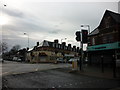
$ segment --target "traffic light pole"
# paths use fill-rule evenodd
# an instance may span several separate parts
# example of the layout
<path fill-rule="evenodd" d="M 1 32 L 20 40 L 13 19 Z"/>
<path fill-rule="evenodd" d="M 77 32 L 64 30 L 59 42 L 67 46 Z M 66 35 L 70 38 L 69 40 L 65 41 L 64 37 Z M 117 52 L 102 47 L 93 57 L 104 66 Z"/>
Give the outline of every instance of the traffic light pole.
<path fill-rule="evenodd" d="M 80 67 L 80 70 L 82 70 L 82 66 L 84 57 L 83 54 L 84 56 L 83 49 L 83 43 L 87 43 L 88 42 L 87 38 L 88 34 L 88 30 L 82 30 L 81 32 L 79 31 L 76 32 L 76 39 L 77 41 L 81 41 L 81 45 L 80 43 L 81 47 L 81 55 L 79 59 L 81 60 L 79 60 L 80 64 L 79 62 L 80 66 L 79 64 Z"/>
<path fill-rule="evenodd" d="M 80 72 L 82 70 L 82 66 L 83 54 L 83 44 L 81 40 L 81 51 L 80 62 Z"/>

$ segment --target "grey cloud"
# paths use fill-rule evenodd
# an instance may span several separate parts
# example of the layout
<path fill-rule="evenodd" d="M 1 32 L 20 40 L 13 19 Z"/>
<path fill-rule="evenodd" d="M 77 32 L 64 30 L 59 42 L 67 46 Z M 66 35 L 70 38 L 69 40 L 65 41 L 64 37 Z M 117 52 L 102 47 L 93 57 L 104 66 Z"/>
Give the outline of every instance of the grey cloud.
<path fill-rule="evenodd" d="M 74 23 L 74 25 L 77 24 L 91 24 L 93 26 L 93 25 L 97 25 L 99 24 L 95 22 L 101 21 L 100 20 L 101 18 L 103 13 L 104 13 L 105 10 L 111 8 L 111 10 L 114 10 L 115 5 L 118 5 L 114 2 L 98 2 L 100 3 L 96 2 L 89 2 L 85 3 L 87 2 L 80 3 L 76 3 L 72 2 L 74 3 L 64 3 L 63 7 L 61 2 L 61 4 L 58 5 L 62 5 L 59 7 L 61 8 L 59 12 L 63 13 L 61 12 L 63 12 L 62 9 L 63 11 L 64 9 L 64 14 L 62 14 L 62 19 L 67 22 Z M 92 27 L 90 27 L 93 29 L 96 27 Z"/>
<path fill-rule="evenodd" d="M 55 29 L 51 27 L 47 27 L 47 25 L 45 26 L 41 24 L 43 23 L 38 23 L 34 21 L 31 20 L 27 21 L 29 20 L 26 21 L 25 19 L 25 21 L 21 19 L 19 22 L 19 20 L 15 20 L 14 23 L 14 24 L 5 25 L 3 28 L 5 30 L 10 32 L 8 33 L 12 32 L 10 33 L 17 32 L 22 32 L 20 33 L 24 32 L 22 33 L 26 32 L 30 33 L 35 32 L 37 33 L 38 32 L 42 34 L 42 33 L 46 34 L 44 33 L 49 34 L 57 34 L 62 30 L 58 29 Z"/>
<path fill-rule="evenodd" d="M 15 31 L 28 32 L 37 32 L 37 31 L 41 32 L 45 32 L 47 30 L 45 26 L 44 28 L 43 26 L 39 24 L 34 21 L 25 19 L 24 20 L 22 19 L 18 20 L 14 18 L 14 21 L 11 23 L 13 24 L 5 25 L 3 29 L 8 30 L 14 31 L 17 32 Z"/>
<path fill-rule="evenodd" d="M 56 29 L 56 30 L 49 31 L 49 33 L 54 34 L 58 34 L 61 30 L 60 29 Z"/>
<path fill-rule="evenodd" d="M 23 12 L 16 9 L 9 8 L 11 9 L 7 8 L 4 8 L 3 12 L 10 16 L 17 17 L 21 17 L 19 18 L 23 17 L 24 17 L 24 16 Z"/>
<path fill-rule="evenodd" d="M 92 3 L 88 2 L 86 3 L 82 3 L 76 2 L 78 3 L 71 2 L 73 3 L 66 2 L 68 3 L 63 2 L 65 3 L 46 3 L 39 5 L 41 4 L 37 3 L 38 6 L 36 8 L 36 3 L 32 3 L 30 7 L 28 3 L 27 6 L 29 9 L 26 10 L 28 10 L 30 9 L 30 11 L 23 10 L 25 9 L 21 7 L 20 8 L 22 11 L 15 9 L 7 8 L 2 11 L 7 14 L 11 17 L 13 22 L 12 22 L 8 25 L 6 24 L 3 29 L 10 32 L 11 30 L 11 35 L 5 36 L 3 36 L 7 38 L 11 37 L 11 40 L 8 41 L 11 43 L 19 43 L 19 41 L 23 41 L 23 46 L 25 46 L 24 44 L 28 44 L 26 42 L 27 39 L 20 38 L 16 39 L 20 36 L 17 36 L 19 34 L 23 34 L 23 32 L 27 32 L 31 34 L 29 35 L 33 35 L 32 33 L 34 32 L 39 34 L 42 36 L 38 38 L 36 37 L 38 36 L 32 36 L 35 37 L 41 40 L 45 39 L 45 36 L 52 39 L 53 38 L 57 37 L 59 34 L 59 39 L 67 36 L 74 40 L 68 42 L 74 42 L 75 32 L 75 30 L 80 29 L 80 24 L 89 24 L 92 30 L 91 31 L 98 25 L 106 8 L 109 9 L 114 10 L 115 5 L 111 5 L 109 2 L 105 3 Z M 32 38 L 30 39 L 32 43 L 36 43 L 35 42 Z M 12 40 L 12 38 L 16 38 L 15 39 Z M 16 34 L 16 36 L 14 36 L 14 34 Z M 108 7 L 107 5 L 108 3 Z M 31 9 L 32 7 L 32 11 Z M 15 31 L 16 33 L 14 33 Z"/>

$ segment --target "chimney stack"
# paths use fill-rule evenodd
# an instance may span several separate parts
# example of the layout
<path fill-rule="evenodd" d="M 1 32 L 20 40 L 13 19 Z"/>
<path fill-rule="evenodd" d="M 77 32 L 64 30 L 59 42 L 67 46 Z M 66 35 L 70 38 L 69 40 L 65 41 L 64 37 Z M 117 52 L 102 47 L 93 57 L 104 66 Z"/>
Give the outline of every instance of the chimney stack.
<path fill-rule="evenodd" d="M 68 44 L 68 50 L 71 50 L 71 44 Z"/>
<path fill-rule="evenodd" d="M 66 43 L 67 42 L 62 42 L 62 49 L 65 49 Z"/>
<path fill-rule="evenodd" d="M 77 47 L 77 52 L 79 52 L 79 47 Z"/>
<path fill-rule="evenodd" d="M 73 46 L 73 51 L 76 51 L 76 46 Z"/>
<path fill-rule="evenodd" d="M 39 46 L 39 42 L 37 42 L 37 46 Z"/>
<path fill-rule="evenodd" d="M 65 46 L 66 46 L 66 42 L 62 42 L 62 45 Z"/>
<path fill-rule="evenodd" d="M 55 38 L 54 43 L 58 43 L 58 39 L 56 39 Z"/>

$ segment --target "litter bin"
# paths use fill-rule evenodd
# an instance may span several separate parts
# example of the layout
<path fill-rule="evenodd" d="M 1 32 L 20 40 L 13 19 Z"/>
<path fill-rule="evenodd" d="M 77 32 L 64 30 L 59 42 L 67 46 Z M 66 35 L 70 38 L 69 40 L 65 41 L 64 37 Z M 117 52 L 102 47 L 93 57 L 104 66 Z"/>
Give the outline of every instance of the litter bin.
<path fill-rule="evenodd" d="M 73 60 L 72 63 L 72 69 L 77 70 L 78 69 L 77 60 Z"/>

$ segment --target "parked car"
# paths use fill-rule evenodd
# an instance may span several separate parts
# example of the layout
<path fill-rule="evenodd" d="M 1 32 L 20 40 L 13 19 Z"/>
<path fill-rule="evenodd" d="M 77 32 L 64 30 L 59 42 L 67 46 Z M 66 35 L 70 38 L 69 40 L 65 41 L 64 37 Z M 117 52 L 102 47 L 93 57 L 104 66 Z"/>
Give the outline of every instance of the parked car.
<path fill-rule="evenodd" d="M 17 61 L 18 57 L 13 57 L 13 61 Z"/>
<path fill-rule="evenodd" d="M 57 62 L 59 63 L 63 63 L 64 61 L 64 59 L 62 58 L 57 58 Z"/>
<path fill-rule="evenodd" d="M 78 61 L 78 59 L 76 58 L 70 58 L 72 59 L 68 60 L 68 63 L 72 63 L 74 61 Z"/>
<path fill-rule="evenodd" d="M 19 58 L 16 60 L 19 62 L 23 61 Z"/>
<path fill-rule="evenodd" d="M 13 61 L 19 61 L 17 62 L 23 61 L 18 57 L 13 57 Z"/>

